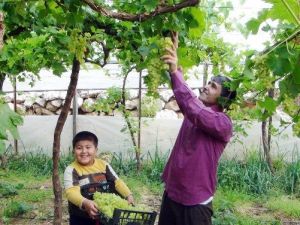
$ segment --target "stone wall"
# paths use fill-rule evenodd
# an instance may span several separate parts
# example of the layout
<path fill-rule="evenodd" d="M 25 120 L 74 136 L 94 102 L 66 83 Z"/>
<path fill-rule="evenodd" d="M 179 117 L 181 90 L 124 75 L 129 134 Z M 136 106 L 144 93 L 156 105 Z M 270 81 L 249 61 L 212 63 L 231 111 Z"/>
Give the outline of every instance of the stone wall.
<path fill-rule="evenodd" d="M 56 115 L 60 114 L 64 101 L 66 93 L 65 91 L 49 91 L 45 92 L 32 92 L 18 93 L 16 102 L 17 104 L 17 111 L 23 115 Z M 156 118 L 182 118 L 182 115 L 173 94 L 172 90 L 160 90 L 158 99 L 152 99 L 151 102 L 144 102 L 142 105 L 142 110 L 148 108 L 153 111 L 155 108 L 155 113 L 145 113 L 146 116 L 149 115 Z M 96 111 L 92 107 L 98 99 L 105 98 L 108 96 L 105 90 L 93 91 L 85 91 L 79 90 L 77 96 L 78 114 L 85 115 L 117 116 L 121 116 L 121 112 L 118 109 L 120 103 L 116 104 L 116 106 L 112 108 L 111 112 Z M 138 109 L 138 90 L 128 90 L 128 98 L 126 101 L 126 109 L 130 112 L 133 117 L 138 115 L 137 107 Z M 7 93 L 4 98 L 13 110 L 14 102 L 13 93 Z M 144 89 L 142 92 L 142 99 L 149 99 Z M 73 104 L 71 104 L 71 109 L 69 113 L 72 114 L 73 109 Z M 198 91 L 194 90 L 194 91 L 197 96 Z"/>

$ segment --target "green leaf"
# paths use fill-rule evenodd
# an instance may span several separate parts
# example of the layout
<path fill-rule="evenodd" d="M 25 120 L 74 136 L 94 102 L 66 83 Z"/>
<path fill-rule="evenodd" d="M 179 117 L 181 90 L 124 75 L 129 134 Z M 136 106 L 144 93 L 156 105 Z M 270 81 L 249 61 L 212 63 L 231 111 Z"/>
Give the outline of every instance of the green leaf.
<path fill-rule="evenodd" d="M 296 83 L 294 79 L 296 78 L 290 76 L 286 76 L 279 84 L 280 92 L 285 94 L 293 98 L 297 97 L 299 95 L 300 91 L 300 84 Z M 298 76 L 297 79 L 296 77 L 297 81 L 298 81 Z"/>
<path fill-rule="evenodd" d="M 246 26 L 249 31 L 248 33 L 247 31 L 246 34 L 247 36 L 249 33 L 249 32 L 254 34 L 256 34 L 258 31 L 260 26 L 268 17 L 268 10 L 262 10 L 259 14 L 257 18 L 253 19 L 252 19 L 246 23 Z"/>
<path fill-rule="evenodd" d="M 265 101 L 258 101 L 258 103 L 260 107 L 264 108 L 270 112 L 274 112 L 275 111 L 277 106 L 277 102 L 273 99 L 269 97 L 267 97 L 263 100 Z"/>
<path fill-rule="evenodd" d="M 6 133 L 8 130 L 16 140 L 17 139 L 19 138 L 17 127 L 18 126 L 24 123 L 22 117 L 10 109 L 8 105 L 5 103 L 0 103 L 0 122 L 1 126 L 0 127 L 0 131 L 1 137 L 7 138 Z"/>
<path fill-rule="evenodd" d="M 272 70 L 274 75 L 281 76 L 283 76 L 291 72 L 293 68 L 289 58 L 286 54 L 286 52 L 282 50 L 283 51 L 275 52 L 274 53 L 269 55 L 266 61 L 268 66 Z"/>
<path fill-rule="evenodd" d="M 195 21 L 197 22 L 195 27 L 190 27 L 189 30 L 189 37 L 193 39 L 193 38 L 195 39 L 200 38 L 203 33 L 204 32 L 206 23 L 205 22 L 205 13 L 201 10 L 198 8 L 193 8 L 195 7 L 191 8 L 191 13 Z"/>
<path fill-rule="evenodd" d="M 299 58 L 297 58 L 294 70 L 292 73 L 293 79 L 296 84 L 300 84 L 300 53 L 298 57 Z"/>
<path fill-rule="evenodd" d="M 5 147 L 6 149 L 5 142 L 4 141 L 0 139 L 0 157 L 5 151 Z"/>
<path fill-rule="evenodd" d="M 178 48 L 179 63 L 184 69 L 186 69 L 198 64 L 199 62 L 199 58 L 197 52 L 190 48 Z"/>
<path fill-rule="evenodd" d="M 296 85 L 300 85 L 300 67 L 297 67 L 294 71 L 292 75 L 292 79 Z"/>
<path fill-rule="evenodd" d="M 138 52 L 144 57 L 147 57 L 149 55 L 150 51 L 149 47 L 145 46 L 141 46 L 138 48 Z"/>
<path fill-rule="evenodd" d="M 147 12 L 148 10 L 148 12 L 154 10 L 157 5 L 157 1 L 152 1 L 154 0 L 150 1 L 148 0 L 144 0 L 141 2 L 141 6 L 142 4 Z"/>
<path fill-rule="evenodd" d="M 261 21 L 257 19 L 253 19 L 249 21 L 246 23 L 246 25 L 247 29 L 251 31 L 253 34 L 257 34 L 258 31 L 261 23 Z"/>
<path fill-rule="evenodd" d="M 278 19 L 282 21 L 286 21 L 299 25 L 298 22 L 293 15 L 293 14 L 299 17 L 300 11 L 299 2 L 296 0 L 267 0 L 266 2 L 270 3 L 273 5 L 271 9 L 269 9 L 268 17 L 274 20 Z"/>

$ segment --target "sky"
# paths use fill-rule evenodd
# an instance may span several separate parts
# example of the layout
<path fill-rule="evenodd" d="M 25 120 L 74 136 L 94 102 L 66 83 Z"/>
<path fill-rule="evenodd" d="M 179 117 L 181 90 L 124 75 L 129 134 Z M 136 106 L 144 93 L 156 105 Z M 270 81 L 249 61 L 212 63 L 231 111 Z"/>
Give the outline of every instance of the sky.
<path fill-rule="evenodd" d="M 239 0 L 232 0 L 231 2 L 234 7 L 229 16 L 229 19 L 235 23 L 237 22 L 243 25 L 252 18 L 254 18 L 259 14 L 257 13 L 265 8 L 267 8 L 271 6 L 261 0 L 245 0 L 242 2 Z M 239 44 L 242 49 L 249 48 L 254 49 L 260 51 L 264 49 L 264 42 L 270 40 L 270 35 L 260 30 L 257 35 L 250 35 L 246 39 L 239 31 L 227 32 L 224 30 L 219 34 L 225 41 L 234 44 Z"/>

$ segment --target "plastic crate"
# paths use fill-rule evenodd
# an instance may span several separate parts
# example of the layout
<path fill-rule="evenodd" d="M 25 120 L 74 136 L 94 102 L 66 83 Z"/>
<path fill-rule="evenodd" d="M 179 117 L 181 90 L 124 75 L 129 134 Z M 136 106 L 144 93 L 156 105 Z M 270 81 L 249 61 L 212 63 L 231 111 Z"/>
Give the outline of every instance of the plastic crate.
<path fill-rule="evenodd" d="M 113 182 L 105 181 L 106 182 L 99 183 L 96 185 L 94 187 L 93 191 L 89 191 L 90 187 L 89 185 L 82 186 L 81 189 L 81 194 L 86 198 L 92 200 L 93 198 L 93 196 L 96 191 L 106 193 L 113 193 L 119 195 L 115 190 Z"/>
<path fill-rule="evenodd" d="M 135 211 L 131 210 L 115 209 L 114 211 L 113 218 L 109 218 L 104 215 L 100 212 L 99 216 L 100 222 L 101 225 L 154 225 L 155 219 L 157 214 L 155 211 L 151 212 Z"/>

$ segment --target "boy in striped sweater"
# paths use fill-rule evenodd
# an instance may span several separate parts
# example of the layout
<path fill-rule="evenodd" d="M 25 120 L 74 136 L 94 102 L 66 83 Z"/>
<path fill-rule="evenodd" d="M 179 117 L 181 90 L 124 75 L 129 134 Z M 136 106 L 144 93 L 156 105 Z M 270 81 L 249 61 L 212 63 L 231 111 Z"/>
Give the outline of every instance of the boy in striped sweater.
<path fill-rule="evenodd" d="M 73 139 L 73 150 L 75 161 L 66 168 L 64 174 L 64 183 L 66 196 L 69 204 L 70 225 L 96 225 L 100 223 L 97 219 L 98 210 L 95 204 L 92 200 L 93 193 L 97 191 L 101 191 L 101 186 L 105 186 L 107 184 L 111 184 L 112 191 L 116 192 L 124 198 L 131 204 L 133 204 L 134 200 L 130 190 L 127 186 L 117 175 L 108 163 L 96 157 L 98 143 L 98 139 L 96 135 L 87 131 L 83 131 L 78 133 L 77 133 Z"/>

